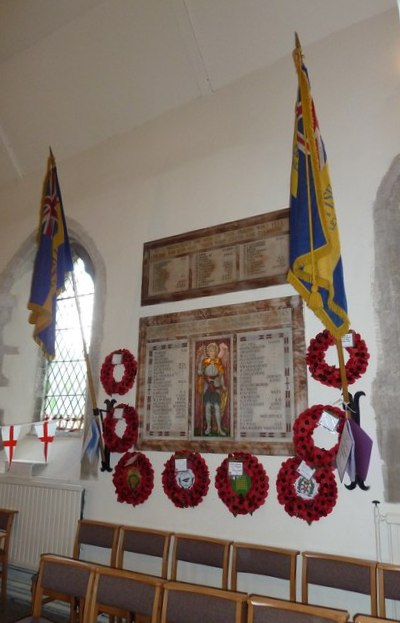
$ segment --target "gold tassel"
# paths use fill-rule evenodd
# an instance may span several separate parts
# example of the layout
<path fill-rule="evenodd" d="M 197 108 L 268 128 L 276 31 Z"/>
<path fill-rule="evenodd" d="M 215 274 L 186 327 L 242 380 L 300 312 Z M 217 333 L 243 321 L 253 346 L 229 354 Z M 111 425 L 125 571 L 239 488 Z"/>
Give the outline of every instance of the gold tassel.
<path fill-rule="evenodd" d="M 324 306 L 323 305 L 321 294 L 320 294 L 316 285 L 313 285 L 311 291 L 308 301 L 308 305 L 311 309 L 315 310 L 316 309 L 320 309 Z"/>

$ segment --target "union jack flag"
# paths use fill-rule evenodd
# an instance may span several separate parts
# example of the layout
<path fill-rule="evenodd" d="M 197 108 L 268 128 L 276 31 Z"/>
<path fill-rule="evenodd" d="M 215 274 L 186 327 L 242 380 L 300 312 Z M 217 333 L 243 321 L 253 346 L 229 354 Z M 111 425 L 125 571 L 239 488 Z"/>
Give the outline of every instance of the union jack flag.
<path fill-rule="evenodd" d="M 35 260 L 32 278 L 31 291 L 28 307 L 30 311 L 29 322 L 35 326 L 33 334 L 34 340 L 38 343 L 47 359 L 52 360 L 55 354 L 56 298 L 63 289 L 67 273 L 72 272 L 73 266 L 71 252 L 54 157 L 50 151 L 47 174 L 45 179 L 43 193 L 38 234 L 38 248 Z"/>
<path fill-rule="evenodd" d="M 45 194 L 42 211 L 42 233 L 46 236 L 51 236 L 54 234 L 57 223 L 57 208 L 59 201 L 57 183 L 57 175 L 55 167 L 52 167 L 51 169 L 49 182 L 46 195 Z"/>

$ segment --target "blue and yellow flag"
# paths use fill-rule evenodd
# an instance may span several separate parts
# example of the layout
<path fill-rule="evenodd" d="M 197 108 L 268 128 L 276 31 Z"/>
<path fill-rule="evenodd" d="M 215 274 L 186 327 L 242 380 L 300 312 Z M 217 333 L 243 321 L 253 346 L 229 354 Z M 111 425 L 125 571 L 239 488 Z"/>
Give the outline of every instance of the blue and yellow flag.
<path fill-rule="evenodd" d="M 38 248 L 34 264 L 31 287 L 31 292 L 28 307 L 30 311 L 29 322 L 34 325 L 33 337 L 42 349 L 43 353 L 48 360 L 52 360 L 55 354 L 56 300 L 59 293 L 63 291 L 66 275 L 73 270 L 72 258 L 63 209 L 61 196 L 54 157 L 50 151 L 47 174 L 44 183 L 38 234 Z"/>
<path fill-rule="evenodd" d="M 290 266 L 287 279 L 295 288 L 333 336 L 339 338 L 348 331 L 349 325 L 338 228 L 330 179 L 325 149 L 320 132 L 306 68 L 304 64 L 300 45 L 296 39 L 296 47 L 293 54 L 299 83 L 296 107 L 291 178 L 290 215 Z"/>

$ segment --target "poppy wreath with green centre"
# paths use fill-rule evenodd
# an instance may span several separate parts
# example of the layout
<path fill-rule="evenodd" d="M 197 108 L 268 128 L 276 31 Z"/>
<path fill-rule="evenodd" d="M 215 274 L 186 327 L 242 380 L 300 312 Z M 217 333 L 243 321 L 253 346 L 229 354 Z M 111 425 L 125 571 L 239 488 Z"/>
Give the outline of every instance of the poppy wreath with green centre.
<path fill-rule="evenodd" d="M 102 365 L 100 373 L 100 378 L 104 391 L 110 396 L 114 394 L 124 395 L 133 387 L 137 372 L 138 365 L 134 356 L 126 349 L 118 349 L 109 354 L 105 359 Z M 114 369 L 117 364 L 113 364 L 114 355 L 121 355 L 121 364 L 124 365 L 124 373 L 120 381 L 116 381 L 114 377 Z"/>
<path fill-rule="evenodd" d="M 325 385 L 337 388 L 341 388 L 342 384 L 340 368 L 328 364 L 325 359 L 328 348 L 337 344 L 335 338 L 325 329 L 310 341 L 306 356 L 306 362 L 313 378 Z M 364 374 L 368 366 L 368 361 L 370 356 L 365 342 L 357 332 L 353 331 L 353 347 L 344 347 L 349 356 L 345 365 L 347 384 L 352 384 Z"/>
<path fill-rule="evenodd" d="M 242 452 L 235 452 L 230 454 L 223 461 L 216 471 L 215 486 L 220 498 L 234 516 L 240 515 L 251 514 L 265 503 L 268 494 L 269 484 L 269 480 L 264 468 L 254 455 Z M 237 462 L 243 464 L 243 474 L 233 478 L 229 472 L 229 462 Z"/>
<path fill-rule="evenodd" d="M 278 473 L 276 484 L 278 501 L 290 516 L 305 520 L 309 524 L 326 516 L 332 512 L 337 500 L 337 485 L 333 469 L 321 467 L 316 469 L 311 479 L 307 479 L 301 476 L 298 470 L 299 465 L 303 460 L 299 457 L 290 458 L 283 462 Z"/>
<path fill-rule="evenodd" d="M 154 471 L 148 458 L 142 452 L 127 452 L 121 458 L 115 468 L 112 480 L 115 487 L 118 502 L 130 504 L 136 506 L 146 501 L 152 492 L 154 485 Z"/>
<path fill-rule="evenodd" d="M 346 415 L 344 411 L 336 407 L 329 405 L 315 405 L 302 412 L 296 419 L 293 425 L 293 441 L 296 455 L 314 467 L 335 467 L 336 457 L 340 442 L 341 435 L 345 421 Z M 315 445 L 313 437 L 314 430 L 318 427 L 321 416 L 324 411 L 337 417 L 339 421 L 336 431 L 338 435 L 338 442 L 330 449 L 321 448 Z"/>
<path fill-rule="evenodd" d="M 126 404 L 121 403 L 109 411 L 108 411 L 104 419 L 103 426 L 103 437 L 106 447 L 112 452 L 126 452 L 136 444 L 138 436 L 138 416 L 135 408 Z M 115 416 L 115 410 L 122 409 L 122 418 L 126 421 L 126 426 L 122 437 L 119 437 L 116 433 L 116 428 L 118 420 Z"/>
<path fill-rule="evenodd" d="M 177 508 L 187 508 L 197 506 L 207 494 L 210 482 L 209 471 L 206 463 L 202 456 L 198 453 L 185 450 L 175 452 L 165 464 L 162 476 L 162 483 L 164 491 L 167 496 L 174 504 Z M 176 462 L 182 459 L 186 461 L 186 470 L 177 471 L 176 466 Z"/>

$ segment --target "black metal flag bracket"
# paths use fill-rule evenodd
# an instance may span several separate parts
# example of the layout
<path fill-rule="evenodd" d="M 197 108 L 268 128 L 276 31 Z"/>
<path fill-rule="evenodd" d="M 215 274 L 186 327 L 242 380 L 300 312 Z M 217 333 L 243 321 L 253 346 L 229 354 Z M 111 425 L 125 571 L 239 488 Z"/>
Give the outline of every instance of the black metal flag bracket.
<path fill-rule="evenodd" d="M 110 451 L 105 444 L 104 447 L 104 460 L 101 461 L 101 471 L 104 472 L 104 471 L 111 472 L 112 470 L 110 463 Z M 117 401 L 114 399 L 107 399 L 104 401 L 107 409 L 100 409 L 99 411 L 100 413 L 101 427 L 103 430 L 103 413 L 106 413 L 112 410 Z"/>

